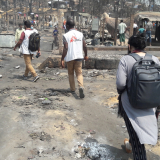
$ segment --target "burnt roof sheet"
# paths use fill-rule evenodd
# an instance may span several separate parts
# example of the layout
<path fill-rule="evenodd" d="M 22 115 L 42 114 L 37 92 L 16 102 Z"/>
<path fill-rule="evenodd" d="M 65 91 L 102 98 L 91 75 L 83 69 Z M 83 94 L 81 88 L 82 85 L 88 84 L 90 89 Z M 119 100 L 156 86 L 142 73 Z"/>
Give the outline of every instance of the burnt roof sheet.
<path fill-rule="evenodd" d="M 135 17 L 137 20 L 148 19 L 151 21 L 160 21 L 160 12 L 140 12 L 136 14 Z"/>

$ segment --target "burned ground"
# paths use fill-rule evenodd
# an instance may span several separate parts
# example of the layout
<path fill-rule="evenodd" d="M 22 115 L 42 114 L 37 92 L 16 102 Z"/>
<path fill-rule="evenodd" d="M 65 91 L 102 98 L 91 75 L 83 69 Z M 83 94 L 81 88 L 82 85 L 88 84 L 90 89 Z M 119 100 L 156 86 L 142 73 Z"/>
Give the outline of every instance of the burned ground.
<path fill-rule="evenodd" d="M 31 82 L 32 78 L 31 75 L 28 80 L 23 80 L 22 77 L 25 65 L 23 59 L 18 56 L 18 52 L 14 52 L 7 49 L 0 49 L 0 74 L 3 76 L 0 79 L 0 130 L 0 151 L 1 149 L 0 159 L 14 160 L 47 160 L 51 159 L 62 160 L 73 160 L 79 157 L 79 158 L 84 160 L 93 159 L 106 160 L 110 159 L 117 160 L 122 160 L 133 159 L 132 154 L 126 154 L 124 150 L 123 141 L 128 135 L 123 119 L 117 118 L 117 94 L 115 85 L 116 75 L 116 70 L 83 70 L 85 89 L 85 99 L 83 100 L 79 99 L 78 92 L 77 89 L 75 94 L 70 93 L 68 89 L 69 87 L 68 78 L 66 69 L 52 68 L 47 68 L 41 72 L 37 69 L 36 70 L 40 76 L 40 80 L 36 83 Z M 159 142 L 156 147 L 147 146 L 147 154 L 149 160 L 159 160 Z M 32 60 L 35 68 L 51 54 L 47 52 L 43 54 L 41 58 Z M 159 132 L 160 130 L 160 120 L 159 122 Z M 15 66 L 21 66 L 18 68 Z"/>

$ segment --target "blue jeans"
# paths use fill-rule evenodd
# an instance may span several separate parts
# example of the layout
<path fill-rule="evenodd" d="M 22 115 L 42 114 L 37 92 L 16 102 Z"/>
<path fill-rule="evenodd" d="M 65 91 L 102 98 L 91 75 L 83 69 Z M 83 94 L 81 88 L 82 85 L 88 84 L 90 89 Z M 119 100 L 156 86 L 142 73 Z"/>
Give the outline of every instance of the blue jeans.
<path fill-rule="evenodd" d="M 149 41 L 151 44 L 152 40 L 151 35 L 151 31 L 146 31 L 146 43 L 149 36 Z"/>

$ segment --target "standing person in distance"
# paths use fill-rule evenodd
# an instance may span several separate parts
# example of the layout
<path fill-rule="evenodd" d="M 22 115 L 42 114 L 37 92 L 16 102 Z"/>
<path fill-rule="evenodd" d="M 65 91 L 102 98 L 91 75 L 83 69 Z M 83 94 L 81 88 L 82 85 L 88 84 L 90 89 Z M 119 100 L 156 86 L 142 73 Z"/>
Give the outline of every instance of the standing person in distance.
<path fill-rule="evenodd" d="M 28 73 L 31 72 L 31 73 L 34 78 L 33 77 L 33 82 L 36 82 L 39 78 L 39 77 L 35 71 L 31 63 L 31 58 L 32 60 L 33 55 L 35 55 L 35 54 L 40 56 L 41 54 L 40 49 L 39 47 L 38 52 L 33 52 L 29 50 L 29 39 L 31 35 L 35 32 L 36 32 L 35 28 L 33 31 L 31 28 L 31 22 L 27 20 L 27 21 L 24 22 L 24 26 L 25 30 L 21 35 L 20 39 L 16 45 L 15 44 L 14 50 L 14 52 L 19 45 L 20 47 L 20 49 L 24 57 L 24 59 L 26 66 L 25 75 L 24 73 L 23 78 L 26 80 L 28 77 Z"/>
<path fill-rule="evenodd" d="M 153 25 L 152 23 L 148 18 L 147 23 L 145 27 L 146 31 L 146 43 L 148 38 L 149 38 L 150 47 L 151 45 L 152 39 L 151 34 L 153 27 Z"/>
<path fill-rule="evenodd" d="M 124 20 L 121 20 L 119 26 L 118 24 L 118 29 L 120 37 L 120 45 L 121 47 L 123 42 L 125 45 L 125 35 L 127 28 L 126 24 L 122 21 Z"/>
<path fill-rule="evenodd" d="M 139 29 L 138 33 L 141 34 L 145 32 L 145 30 L 142 25 L 140 25 L 140 29 Z"/>
<path fill-rule="evenodd" d="M 134 20 L 133 29 L 133 36 L 135 36 L 136 35 L 138 30 L 138 26 L 136 22 Z"/>
<path fill-rule="evenodd" d="M 71 92 L 75 92 L 75 86 L 74 75 L 74 71 L 75 71 L 78 83 L 79 88 L 79 92 L 80 98 L 84 98 L 84 87 L 83 83 L 82 66 L 82 60 L 88 60 L 87 53 L 87 49 L 83 34 L 75 29 L 75 24 L 72 20 L 68 20 L 66 23 L 66 27 L 68 31 L 63 37 L 64 48 L 63 49 L 63 54 L 61 60 L 61 64 L 63 68 L 65 67 L 64 60 L 66 61 L 67 65 L 69 78 L 70 88 Z M 84 58 L 83 52 L 84 50 L 85 56 Z"/>
<path fill-rule="evenodd" d="M 53 32 L 54 42 L 55 46 L 59 45 L 58 44 L 58 30 L 56 26 Z"/>
<path fill-rule="evenodd" d="M 20 39 L 21 35 L 24 30 L 22 27 L 22 24 L 19 24 L 19 28 L 16 30 L 15 37 L 15 44 L 17 44 L 17 43 Z M 21 58 L 22 54 L 20 51 L 20 56 Z"/>

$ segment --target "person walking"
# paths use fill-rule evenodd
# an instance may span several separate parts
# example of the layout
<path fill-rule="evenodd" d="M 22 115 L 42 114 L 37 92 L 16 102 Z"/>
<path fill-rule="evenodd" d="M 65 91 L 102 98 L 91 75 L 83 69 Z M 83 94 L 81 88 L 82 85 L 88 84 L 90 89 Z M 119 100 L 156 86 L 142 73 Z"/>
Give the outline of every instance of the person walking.
<path fill-rule="evenodd" d="M 145 32 L 145 30 L 142 25 L 140 25 L 140 29 L 139 29 L 138 33 L 141 34 Z"/>
<path fill-rule="evenodd" d="M 153 27 L 153 26 L 152 22 L 148 19 L 147 23 L 145 27 L 146 31 L 146 43 L 148 38 L 149 38 L 149 41 L 151 47 L 151 45 L 152 39 L 151 34 Z"/>
<path fill-rule="evenodd" d="M 126 24 L 122 21 L 124 20 L 121 20 L 120 24 L 118 25 L 118 29 L 120 37 L 120 45 L 121 47 L 123 42 L 125 45 L 125 35 L 127 28 Z"/>
<path fill-rule="evenodd" d="M 52 27 L 53 24 L 51 20 L 49 23 L 49 27 Z"/>
<path fill-rule="evenodd" d="M 133 27 L 133 35 L 135 36 L 136 35 L 138 30 L 138 26 L 136 22 L 134 22 Z"/>
<path fill-rule="evenodd" d="M 25 74 L 23 76 L 24 79 L 26 80 L 28 77 L 29 72 L 31 72 L 31 73 L 34 78 L 33 77 L 33 82 L 36 82 L 39 78 L 39 77 L 35 71 L 31 63 L 32 58 L 35 53 L 38 56 L 42 55 L 41 54 L 40 49 L 39 47 L 37 54 L 36 52 L 32 52 L 28 49 L 29 45 L 29 37 L 35 32 L 35 28 L 33 31 L 31 28 L 31 22 L 27 20 L 27 21 L 24 22 L 24 26 L 25 30 L 21 35 L 20 39 L 16 45 L 15 44 L 14 50 L 14 52 L 19 45 L 20 47 L 20 49 L 23 54 L 24 58 L 24 59 L 26 66 Z"/>
<path fill-rule="evenodd" d="M 131 85 L 132 73 L 132 69 L 136 61 L 133 57 L 134 56 L 127 55 L 123 57 L 122 57 L 119 64 L 117 72 L 116 82 L 118 93 L 120 94 L 119 99 L 119 110 L 118 112 L 119 116 L 123 117 L 129 134 L 130 139 L 125 138 L 124 143 L 126 148 L 126 152 L 129 153 L 133 152 L 133 159 L 136 160 L 147 160 L 145 146 L 144 144 L 156 145 L 158 136 L 157 122 L 156 115 L 159 115 L 159 110 L 157 114 L 156 112 L 156 108 L 142 109 L 138 109 L 132 106 L 129 99 L 129 93 L 132 83 Z M 128 45 L 129 43 L 129 53 L 135 53 L 134 55 L 139 57 L 140 58 L 144 59 L 146 55 L 144 51 L 146 44 L 144 35 L 142 34 L 143 35 L 132 36 L 129 40 Z M 160 65 L 159 59 L 154 56 L 151 56 L 151 58 L 156 64 Z"/>
<path fill-rule="evenodd" d="M 20 22 L 19 27 L 16 31 L 15 36 L 15 44 L 17 44 L 17 43 L 20 39 L 21 35 L 24 30 L 22 27 L 22 24 Z M 20 51 L 20 56 L 21 58 L 22 54 Z"/>
<path fill-rule="evenodd" d="M 55 46 L 59 45 L 58 44 L 58 30 L 56 26 L 53 32 L 54 42 Z"/>
<path fill-rule="evenodd" d="M 68 20 L 66 23 L 66 27 L 68 31 L 63 37 L 64 48 L 63 49 L 63 54 L 61 60 L 61 64 L 63 68 L 65 67 L 64 60 L 66 61 L 67 65 L 69 78 L 70 88 L 71 92 L 75 92 L 75 86 L 74 75 L 74 71 L 75 71 L 79 87 L 79 92 L 80 98 L 84 98 L 85 97 L 84 92 L 83 78 L 82 71 L 82 60 L 88 60 L 87 53 L 87 49 L 83 34 L 75 29 L 75 24 L 72 20 Z M 85 58 L 83 55 L 83 50 L 85 54 Z"/>

